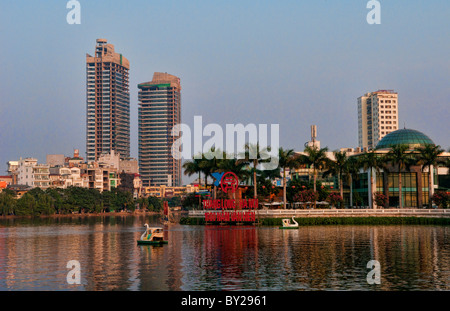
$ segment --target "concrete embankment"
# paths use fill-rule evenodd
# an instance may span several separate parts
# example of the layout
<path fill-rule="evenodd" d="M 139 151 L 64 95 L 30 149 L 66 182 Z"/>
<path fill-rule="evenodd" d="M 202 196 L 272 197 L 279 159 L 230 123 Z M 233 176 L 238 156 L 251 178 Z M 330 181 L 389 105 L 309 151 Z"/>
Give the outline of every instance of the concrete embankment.
<path fill-rule="evenodd" d="M 277 226 L 281 224 L 281 219 L 294 217 L 297 222 L 301 225 L 351 224 L 427 224 L 450 225 L 450 209 L 352 209 L 325 209 L 305 210 L 283 209 L 275 210 L 259 210 L 255 211 L 257 220 L 256 223 L 260 225 L 272 225 Z M 189 212 L 188 217 L 182 218 L 180 223 L 189 224 L 205 224 L 204 216 L 206 212 L 212 213 L 212 211 L 197 210 Z M 222 211 L 213 211 L 221 214 Z"/>

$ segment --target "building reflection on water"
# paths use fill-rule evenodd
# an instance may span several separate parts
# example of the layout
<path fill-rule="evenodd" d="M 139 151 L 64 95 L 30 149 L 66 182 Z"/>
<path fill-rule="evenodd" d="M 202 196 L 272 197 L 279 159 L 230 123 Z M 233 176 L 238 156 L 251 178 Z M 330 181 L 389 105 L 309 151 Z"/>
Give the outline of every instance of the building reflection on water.
<path fill-rule="evenodd" d="M 135 243 L 144 230 L 143 224 L 158 225 L 157 218 L 128 216 L 117 217 L 56 218 L 43 220 L 0 220 L 0 290 L 162 290 L 167 291 L 190 290 L 398 290 L 448 290 L 450 273 L 450 228 L 443 226 L 316 226 L 302 227 L 297 230 L 280 230 L 276 227 L 228 226 L 191 226 L 171 225 L 166 233 L 170 244 L 162 246 L 139 246 Z M 68 285 L 65 279 L 69 270 L 66 265 L 69 260 L 78 260 L 81 265 L 81 285 Z M 365 279 L 370 269 L 366 268 L 367 262 L 374 259 L 381 263 L 381 285 L 369 285 Z"/>

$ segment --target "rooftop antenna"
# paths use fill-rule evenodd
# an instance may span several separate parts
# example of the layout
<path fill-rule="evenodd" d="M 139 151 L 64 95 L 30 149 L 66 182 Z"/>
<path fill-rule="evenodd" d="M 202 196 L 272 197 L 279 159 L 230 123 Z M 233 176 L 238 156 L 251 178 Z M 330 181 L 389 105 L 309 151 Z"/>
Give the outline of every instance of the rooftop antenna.
<path fill-rule="evenodd" d="M 315 141 L 315 140 L 317 136 L 317 129 L 316 125 L 311 125 L 311 139 L 314 145 Z"/>
<path fill-rule="evenodd" d="M 406 129 L 406 122 L 404 120 L 404 129 Z"/>

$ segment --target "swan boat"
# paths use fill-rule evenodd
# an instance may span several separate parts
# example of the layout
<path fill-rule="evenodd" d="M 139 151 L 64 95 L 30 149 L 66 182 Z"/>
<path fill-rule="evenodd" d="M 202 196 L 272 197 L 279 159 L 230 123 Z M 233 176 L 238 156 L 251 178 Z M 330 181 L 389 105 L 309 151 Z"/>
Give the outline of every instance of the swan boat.
<path fill-rule="evenodd" d="M 291 219 L 292 219 L 292 223 L 291 224 L 290 219 L 286 219 L 282 219 L 282 226 L 278 228 L 283 229 L 298 229 L 299 227 L 298 223 L 295 221 L 294 216 Z"/>
<path fill-rule="evenodd" d="M 139 240 L 137 241 L 138 245 L 155 245 L 168 244 L 168 241 L 164 240 L 164 235 L 163 237 L 164 229 L 161 227 L 151 227 L 150 228 L 148 224 L 145 224 L 146 230 L 141 236 Z"/>

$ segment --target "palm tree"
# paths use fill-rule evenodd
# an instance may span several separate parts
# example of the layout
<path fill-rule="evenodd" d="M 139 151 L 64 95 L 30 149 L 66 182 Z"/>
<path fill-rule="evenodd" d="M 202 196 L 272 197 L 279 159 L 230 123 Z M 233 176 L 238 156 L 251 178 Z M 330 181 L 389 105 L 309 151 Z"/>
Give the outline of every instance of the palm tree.
<path fill-rule="evenodd" d="M 253 164 L 252 172 L 253 176 L 254 198 L 257 198 L 257 168 L 259 164 L 265 163 L 269 161 L 268 151 L 267 147 L 261 150 L 259 144 L 254 145 L 247 143 L 245 147 L 244 159 L 238 160 L 238 164 L 239 163 Z"/>
<path fill-rule="evenodd" d="M 360 163 L 364 170 L 365 171 L 369 171 L 370 173 L 370 188 L 368 192 L 368 195 L 370 208 L 374 209 L 373 198 L 373 186 L 374 182 L 373 178 L 374 172 L 375 170 L 378 174 L 379 173 L 381 169 L 385 167 L 385 159 L 374 151 L 373 150 L 364 154 L 360 159 Z"/>
<path fill-rule="evenodd" d="M 296 168 L 298 167 L 300 163 L 299 164 L 298 158 L 295 153 L 293 149 L 284 150 L 284 149 L 280 147 L 279 150 L 279 166 L 281 170 L 282 168 L 283 174 L 282 176 L 283 180 L 283 196 L 284 208 L 286 208 L 287 201 L 286 196 L 286 169 L 289 168 L 289 169 Z"/>
<path fill-rule="evenodd" d="M 193 157 L 193 160 L 187 160 L 182 166 L 184 170 L 184 175 L 192 176 L 193 175 L 198 173 L 199 175 L 199 186 L 201 183 L 201 177 L 202 169 L 201 165 L 203 160 L 203 157 L 196 156 L 198 157 Z M 199 194 L 199 209 L 201 205 L 201 197 Z M 205 179 L 205 184 L 206 182 L 206 177 Z"/>
<path fill-rule="evenodd" d="M 317 171 L 325 169 L 329 163 L 329 160 L 326 154 L 328 150 L 327 147 L 319 149 L 318 147 L 314 146 L 307 146 L 304 150 L 306 154 L 300 156 L 300 163 L 306 164 L 313 167 L 313 185 L 314 193 L 316 193 L 316 189 Z M 316 202 L 314 202 L 314 209 L 316 206 Z"/>
<path fill-rule="evenodd" d="M 361 164 L 357 157 L 349 157 L 347 163 L 346 177 L 348 178 L 348 182 L 350 186 L 350 207 L 353 207 L 353 181 L 355 178 L 359 178 L 359 171 L 361 167 Z"/>
<path fill-rule="evenodd" d="M 215 147 L 213 147 L 205 154 L 204 155 L 204 159 L 201 163 L 200 165 L 203 172 L 205 174 L 212 177 L 212 173 L 217 172 L 219 169 L 220 163 L 225 156 L 225 153 L 219 150 L 218 148 L 216 151 Z M 216 186 L 214 183 L 214 191 L 213 196 L 215 200 L 216 198 Z M 222 158 L 217 158 L 218 154 L 222 156 Z"/>
<path fill-rule="evenodd" d="M 221 172 L 230 172 L 235 173 L 239 180 L 242 180 L 248 178 L 250 174 L 247 168 L 248 164 L 245 163 L 238 160 L 234 158 L 228 157 L 223 157 L 225 158 L 218 163 L 218 168 L 217 170 Z"/>
<path fill-rule="evenodd" d="M 422 172 L 427 167 L 429 172 L 428 185 L 429 200 L 428 205 L 430 209 L 432 206 L 432 180 L 431 171 L 433 166 L 437 166 L 439 163 L 439 155 L 445 151 L 439 147 L 441 146 L 431 144 L 427 144 L 422 147 L 418 148 L 414 150 L 419 153 L 416 155 L 418 164 L 422 165 Z"/>
<path fill-rule="evenodd" d="M 327 164 L 328 169 L 324 174 L 325 176 L 328 175 L 338 176 L 339 183 L 340 195 L 343 199 L 343 183 L 344 175 L 346 175 L 348 170 L 348 161 L 349 159 L 347 155 L 346 151 L 335 151 L 333 152 L 335 159 L 334 161 L 330 160 L 328 162 L 328 166 Z"/>
<path fill-rule="evenodd" d="M 408 169 L 412 164 L 413 158 L 411 157 L 411 153 L 406 153 L 410 146 L 403 144 L 398 145 L 394 145 L 391 149 L 386 155 L 386 160 L 394 166 L 398 166 L 399 186 L 399 209 L 403 208 L 402 191 L 402 176 L 401 171 Z"/>
<path fill-rule="evenodd" d="M 231 172 L 235 174 L 238 178 L 240 180 L 247 179 L 250 175 L 250 174 L 248 170 L 248 166 L 246 163 L 238 161 L 238 160 L 231 156 L 224 155 L 223 160 L 220 161 L 218 165 L 218 171 L 223 172 Z M 233 195 L 235 199 L 236 198 L 235 193 Z"/>
<path fill-rule="evenodd" d="M 201 176 L 202 170 L 200 165 L 202 160 L 203 159 L 196 159 L 194 156 L 193 160 L 187 160 L 182 166 L 184 170 L 184 175 L 186 175 L 191 176 L 198 173 L 199 175 L 199 185 L 201 182 Z"/>

